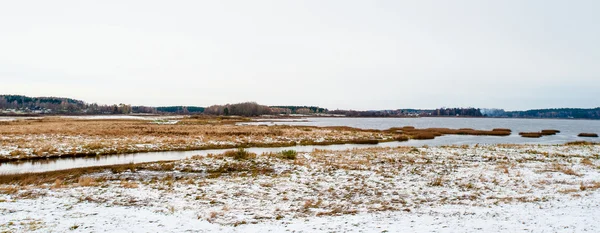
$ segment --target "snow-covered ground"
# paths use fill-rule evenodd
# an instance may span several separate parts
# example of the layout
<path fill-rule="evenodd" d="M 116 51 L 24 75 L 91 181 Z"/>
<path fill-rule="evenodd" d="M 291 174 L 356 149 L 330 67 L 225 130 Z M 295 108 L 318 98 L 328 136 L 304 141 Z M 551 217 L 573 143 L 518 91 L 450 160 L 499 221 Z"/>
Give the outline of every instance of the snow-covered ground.
<path fill-rule="evenodd" d="M 123 206 L 110 206 L 82 201 L 74 198 L 43 198 L 20 201 L 16 203 L 0 202 L 0 230 L 14 231 L 51 232 L 247 232 L 418 232 L 596 232 L 600 227 L 600 194 L 596 192 L 588 196 L 575 198 L 565 198 L 548 202 L 504 204 L 490 207 L 464 206 L 446 206 L 426 207 L 412 212 L 390 211 L 350 215 L 300 218 L 296 219 L 272 220 L 256 224 L 248 224 L 236 226 L 215 224 L 203 219 L 199 219 L 195 212 L 190 210 L 178 211 L 172 213 L 154 211 L 143 208 Z"/>
<path fill-rule="evenodd" d="M 340 151 L 317 150 L 310 153 L 299 153 L 295 159 L 284 158 L 282 154 L 245 155 L 238 158 L 236 154 L 199 156 L 180 161 L 149 164 L 118 171 L 110 170 L 62 180 L 18 185 L 8 184 L 0 185 L 0 231 L 77 232 L 358 232 L 596 232 L 600 227 L 600 145 L 499 145 L 495 146 L 467 146 L 374 148 Z"/>

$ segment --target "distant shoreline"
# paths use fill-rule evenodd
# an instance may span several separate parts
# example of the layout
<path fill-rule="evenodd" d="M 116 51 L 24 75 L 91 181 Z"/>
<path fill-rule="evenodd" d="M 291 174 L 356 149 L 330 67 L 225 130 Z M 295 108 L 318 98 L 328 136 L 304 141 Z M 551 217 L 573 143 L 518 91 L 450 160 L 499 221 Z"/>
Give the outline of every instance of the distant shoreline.
<path fill-rule="evenodd" d="M 270 115 L 266 116 L 261 116 L 245 117 L 244 118 L 277 119 L 289 119 L 312 118 L 463 118 L 486 119 L 531 119 L 546 120 L 550 119 L 561 120 L 600 120 L 596 118 L 547 118 L 525 117 L 497 117 L 481 116 L 483 117 L 475 116 L 419 116 L 415 117 L 407 116 L 334 116 L 312 115 L 293 116 L 279 115 Z M 162 116 L 194 116 L 201 115 L 209 118 L 214 117 L 242 117 L 244 116 L 224 116 L 212 115 L 194 114 L 190 115 L 178 114 L 145 114 L 142 113 L 138 114 L 0 114 L 0 117 L 57 117 L 66 116 L 70 117 L 75 116 L 146 116 L 150 117 L 155 116 L 159 117 Z"/>

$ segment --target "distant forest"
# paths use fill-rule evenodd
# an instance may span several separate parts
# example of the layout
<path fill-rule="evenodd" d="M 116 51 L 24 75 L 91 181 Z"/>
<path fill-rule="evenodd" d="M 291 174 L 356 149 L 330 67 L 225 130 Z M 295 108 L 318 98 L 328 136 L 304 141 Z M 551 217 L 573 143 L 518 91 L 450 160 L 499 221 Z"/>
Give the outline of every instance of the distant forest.
<path fill-rule="evenodd" d="M 42 114 L 59 114 L 82 115 L 92 115 L 97 114 L 101 115 L 112 114 L 130 114 L 135 113 L 158 114 L 190 114 L 203 113 L 204 107 L 180 106 L 158 107 L 137 106 L 133 106 L 125 104 L 111 105 L 99 105 L 94 103 L 90 104 L 84 102 L 84 101 L 67 98 L 55 97 L 30 97 L 19 95 L 0 95 L 0 114 L 5 115 L 18 115 L 29 114 L 33 115 Z"/>
<path fill-rule="evenodd" d="M 89 104 L 83 101 L 69 98 L 51 97 L 30 97 L 19 95 L 0 95 L 0 115 L 57 115 L 61 114 L 70 115 L 94 115 L 117 114 L 195 114 L 249 116 L 274 115 L 288 115 L 292 114 L 329 116 L 364 117 L 489 117 L 512 118 L 553 118 L 576 119 L 600 119 L 600 107 L 591 109 L 571 108 L 540 109 L 521 111 L 505 111 L 501 109 L 455 108 L 423 109 L 372 110 L 368 111 L 342 110 L 331 110 L 315 106 L 266 106 L 251 102 L 222 105 L 214 105 L 209 107 L 187 106 L 165 106 L 161 107 L 135 106 L 124 104 L 105 105 Z"/>
<path fill-rule="evenodd" d="M 510 111 L 505 113 L 505 116 L 500 117 L 521 118 L 562 118 L 585 119 L 600 119 L 600 107 L 598 108 L 591 109 L 571 108 L 567 108 L 545 109 L 541 109 L 522 111 Z"/>
<path fill-rule="evenodd" d="M 292 112 L 290 113 L 295 113 L 302 114 L 298 112 L 300 111 L 301 113 L 302 111 L 306 112 L 307 109 L 309 113 L 324 113 L 328 112 L 328 109 L 322 108 L 315 106 L 270 106 L 270 108 L 281 109 L 288 109 Z"/>

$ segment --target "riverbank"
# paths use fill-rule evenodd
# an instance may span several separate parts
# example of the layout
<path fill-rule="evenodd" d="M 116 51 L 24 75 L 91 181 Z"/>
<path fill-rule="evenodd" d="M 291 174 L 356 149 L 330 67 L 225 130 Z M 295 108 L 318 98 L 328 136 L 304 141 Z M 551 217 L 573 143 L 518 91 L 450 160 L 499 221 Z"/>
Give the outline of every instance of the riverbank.
<path fill-rule="evenodd" d="M 474 232 L 483 230 L 500 231 L 591 231 L 598 228 L 600 176 L 600 145 L 584 143 L 569 145 L 505 145 L 375 148 L 339 151 L 320 150 L 304 153 L 287 152 L 283 153 L 253 154 L 240 151 L 218 155 L 200 156 L 178 161 L 129 165 L 65 172 L 54 172 L 55 176 L 43 175 L 3 178 L 0 187 L 0 230 L 15 231 L 36 230 L 40 232 L 76 229 L 87 231 L 105 231 L 113 229 L 144 229 L 148 231 L 171 231 L 196 230 L 232 232 L 294 229 L 307 231 L 356 230 L 371 232 L 410 230 L 425 230 Z"/>

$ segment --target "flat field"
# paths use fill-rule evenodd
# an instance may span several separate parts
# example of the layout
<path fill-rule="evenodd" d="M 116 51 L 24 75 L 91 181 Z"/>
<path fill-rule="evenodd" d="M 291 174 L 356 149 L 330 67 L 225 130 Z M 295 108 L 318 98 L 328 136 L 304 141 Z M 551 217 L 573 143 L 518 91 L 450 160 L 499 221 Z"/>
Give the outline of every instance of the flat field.
<path fill-rule="evenodd" d="M 309 232 L 353 231 L 372 232 L 523 232 L 595 232 L 600 226 L 600 145 L 587 143 L 565 145 L 506 145 L 377 148 L 338 151 L 317 150 L 309 153 L 282 152 L 258 155 L 239 150 L 217 155 L 199 156 L 179 161 L 124 165 L 100 168 L 77 169 L 44 173 L 0 176 L 0 231 L 64 232 L 71 230 L 87 232 L 121 231 L 164 232 L 277 232 L 286 231 Z"/>

